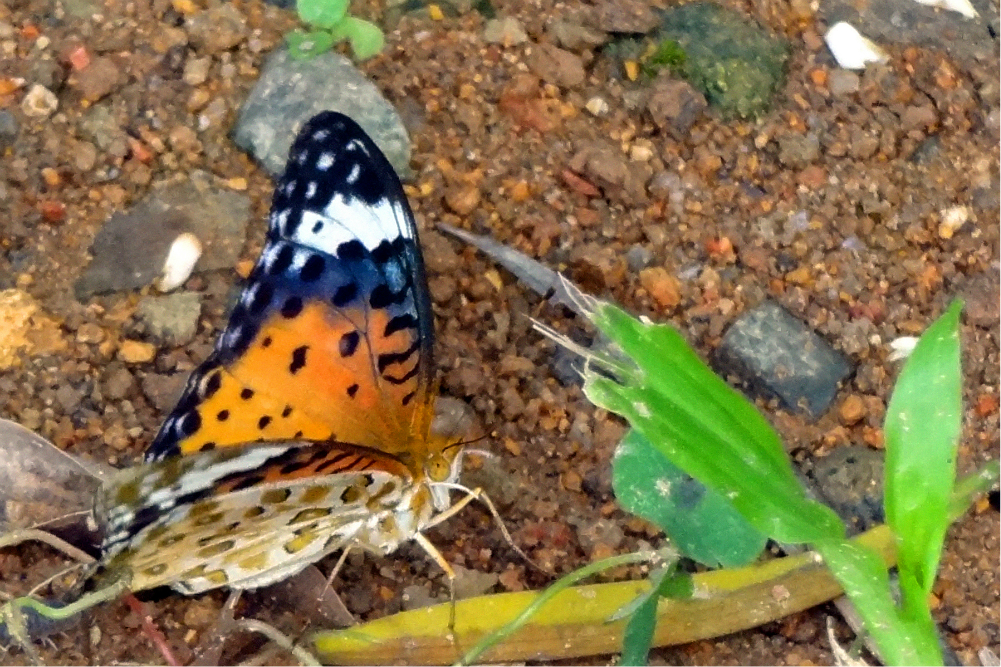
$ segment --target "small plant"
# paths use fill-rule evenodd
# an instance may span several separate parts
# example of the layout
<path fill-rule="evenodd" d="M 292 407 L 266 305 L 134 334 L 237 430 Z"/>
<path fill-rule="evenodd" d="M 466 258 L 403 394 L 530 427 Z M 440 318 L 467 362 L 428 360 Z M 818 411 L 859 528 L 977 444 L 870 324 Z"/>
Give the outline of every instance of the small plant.
<path fill-rule="evenodd" d="M 382 30 L 376 25 L 370 22 L 347 14 L 349 0 L 297 0 L 297 11 L 301 20 L 312 28 L 310 31 L 295 30 L 286 36 L 289 52 L 295 59 L 309 59 L 329 50 L 335 44 L 345 39 L 350 43 L 355 59 L 359 61 L 372 57 L 382 50 L 385 40 Z"/>
<path fill-rule="evenodd" d="M 756 555 L 765 536 L 786 543 L 812 543 L 859 611 L 886 664 L 942 664 L 942 656 L 928 603 L 947 527 L 957 517 L 956 494 L 970 499 L 970 490 L 955 487 L 955 458 L 961 419 L 961 379 L 958 328 L 961 303 L 956 301 L 922 336 L 901 373 L 887 411 L 885 503 L 888 523 L 896 538 L 901 596 L 898 604 L 892 595 L 884 561 L 869 549 L 844 539 L 844 526 L 828 508 L 808 499 L 797 481 L 776 433 L 749 401 L 728 386 L 703 363 L 671 327 L 640 322 L 614 306 L 579 295 L 578 305 L 618 349 L 600 352 L 586 351 L 585 393 L 593 403 L 625 417 L 633 429 L 620 445 L 613 463 L 615 492 L 625 508 L 649 519 L 664 529 L 682 554 L 706 562 L 727 556 L 734 565 Z M 677 473 L 671 463 L 704 484 L 715 509 L 705 517 L 679 516 L 674 492 L 680 480 Z M 649 644 L 636 643 L 649 634 L 627 632 L 623 652 L 634 660 L 645 657 Z M 997 480 L 996 461 L 979 476 L 981 493 Z M 652 609 L 630 622 L 651 623 Z M 692 543 L 690 533 L 702 533 L 701 542 Z M 715 526 L 705 523 L 710 515 Z"/>

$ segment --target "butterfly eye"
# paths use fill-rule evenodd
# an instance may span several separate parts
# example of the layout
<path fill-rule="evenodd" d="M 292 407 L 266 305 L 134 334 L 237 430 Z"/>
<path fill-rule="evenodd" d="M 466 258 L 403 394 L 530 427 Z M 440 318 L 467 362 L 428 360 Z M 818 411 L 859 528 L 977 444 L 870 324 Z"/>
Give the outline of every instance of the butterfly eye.
<path fill-rule="evenodd" d="M 425 472 L 428 478 L 433 482 L 443 482 L 449 479 L 451 472 L 451 465 L 443 453 L 431 455 L 425 465 Z"/>

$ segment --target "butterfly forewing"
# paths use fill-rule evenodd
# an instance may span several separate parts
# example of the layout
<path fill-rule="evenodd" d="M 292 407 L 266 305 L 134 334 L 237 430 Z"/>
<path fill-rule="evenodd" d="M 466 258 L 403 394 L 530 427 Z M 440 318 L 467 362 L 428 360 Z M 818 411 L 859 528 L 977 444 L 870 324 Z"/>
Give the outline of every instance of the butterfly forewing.
<path fill-rule="evenodd" d="M 427 397 L 431 378 L 433 329 L 425 275 L 413 217 L 397 175 L 377 147 L 355 123 L 341 114 L 326 111 L 304 125 L 292 147 L 286 170 L 275 188 L 266 245 L 212 355 L 193 373 L 180 400 L 147 450 L 147 461 L 247 442 L 302 439 L 347 441 L 395 453 L 411 449 L 414 431 L 426 430 Z"/>

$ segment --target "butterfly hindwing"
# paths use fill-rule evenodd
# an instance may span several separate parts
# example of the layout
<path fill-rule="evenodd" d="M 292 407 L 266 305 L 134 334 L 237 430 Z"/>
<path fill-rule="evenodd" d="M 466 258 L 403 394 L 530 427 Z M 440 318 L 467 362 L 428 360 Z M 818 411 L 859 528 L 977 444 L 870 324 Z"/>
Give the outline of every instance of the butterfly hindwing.
<path fill-rule="evenodd" d="M 398 461 L 377 451 L 341 443 L 264 443 L 197 453 L 124 470 L 101 490 L 96 507 L 96 517 L 105 530 L 104 555 L 110 573 L 122 566 L 129 568 L 133 591 L 168 584 L 189 595 L 222 585 L 238 588 L 257 587 L 284 578 L 357 537 L 374 550 L 395 548 L 397 533 L 382 533 L 379 517 L 389 511 L 408 494 L 409 473 Z"/>
<path fill-rule="evenodd" d="M 417 411 L 425 409 L 432 369 L 433 323 L 415 222 L 398 178 L 381 151 L 353 120 L 334 112 L 323 112 L 304 125 L 292 147 L 286 169 L 275 188 L 266 245 L 212 355 L 192 374 L 178 403 L 147 450 L 147 460 L 263 440 L 340 440 L 392 453 L 406 449 Z"/>

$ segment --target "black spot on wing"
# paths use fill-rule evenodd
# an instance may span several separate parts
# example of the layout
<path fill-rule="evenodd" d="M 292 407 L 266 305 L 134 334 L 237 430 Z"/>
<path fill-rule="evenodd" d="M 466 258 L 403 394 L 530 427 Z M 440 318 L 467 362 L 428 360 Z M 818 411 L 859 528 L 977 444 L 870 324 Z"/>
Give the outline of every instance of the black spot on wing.
<path fill-rule="evenodd" d="M 339 342 L 339 352 L 341 357 L 346 358 L 352 356 L 355 352 L 360 341 L 360 335 L 356 330 L 342 335 L 342 336 Z"/>
<path fill-rule="evenodd" d="M 372 291 L 369 298 L 370 306 L 374 309 L 379 310 L 387 308 L 392 305 L 400 305 L 405 301 L 410 291 L 406 286 L 397 292 L 393 291 L 384 283 L 375 287 Z"/>
<path fill-rule="evenodd" d="M 339 308 L 343 308 L 349 304 L 357 297 L 358 291 L 358 284 L 355 282 L 350 282 L 337 288 L 332 298 L 333 305 Z"/>
<path fill-rule="evenodd" d="M 383 336 L 388 337 L 400 331 L 417 328 L 417 318 L 411 313 L 404 313 L 406 314 L 394 316 L 387 324 Z"/>
<path fill-rule="evenodd" d="M 289 372 L 294 375 L 306 365 L 306 357 L 309 346 L 303 345 L 293 350 L 292 356 L 292 360 L 289 366 Z"/>
<path fill-rule="evenodd" d="M 268 267 L 268 273 L 272 275 L 280 275 L 285 274 L 293 262 L 295 254 L 294 248 L 288 244 L 283 244 L 277 254 L 273 262 Z"/>
<path fill-rule="evenodd" d="M 325 268 L 326 262 L 321 254 L 313 254 L 306 261 L 300 271 L 300 279 L 306 282 L 313 282 L 319 279 L 322 275 Z"/>
<path fill-rule="evenodd" d="M 342 261 L 360 261 L 365 259 L 368 254 L 368 252 L 364 245 L 357 238 L 340 244 L 337 249 L 337 258 Z"/>
<path fill-rule="evenodd" d="M 293 296 L 288 298 L 283 304 L 280 312 L 283 317 L 287 319 L 291 319 L 297 317 L 301 312 L 303 308 L 303 299 L 297 296 Z"/>

